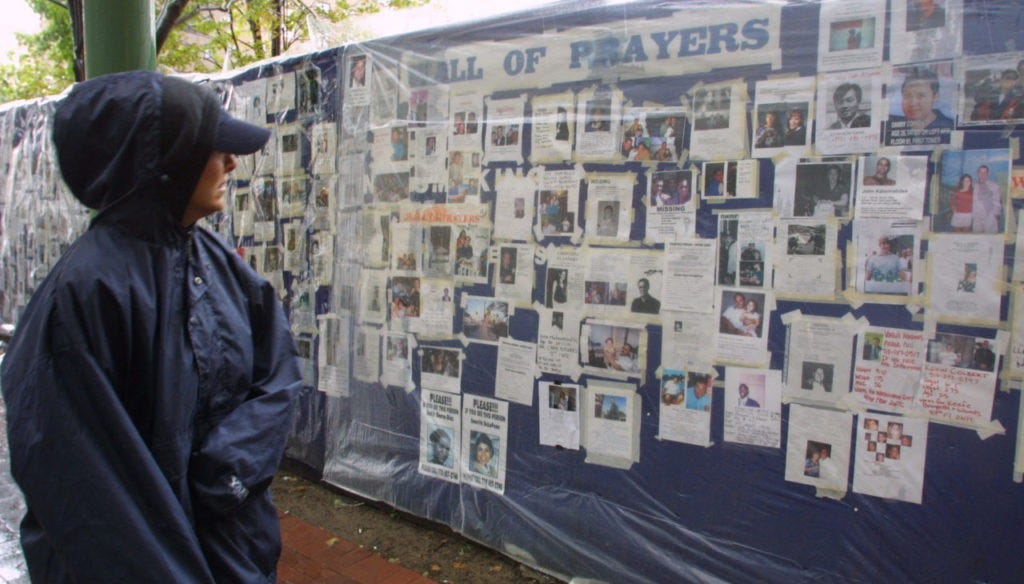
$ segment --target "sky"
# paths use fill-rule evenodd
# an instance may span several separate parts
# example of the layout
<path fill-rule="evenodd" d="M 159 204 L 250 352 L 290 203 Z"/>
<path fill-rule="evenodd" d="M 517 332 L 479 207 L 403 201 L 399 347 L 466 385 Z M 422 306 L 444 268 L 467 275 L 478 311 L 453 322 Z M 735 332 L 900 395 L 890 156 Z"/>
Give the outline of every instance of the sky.
<path fill-rule="evenodd" d="M 14 35 L 16 32 L 29 33 L 36 32 L 39 28 L 39 19 L 23 0 L 4 0 L 4 16 L 0 20 L 0 62 L 7 62 L 8 52 L 18 49 Z"/>
<path fill-rule="evenodd" d="M 382 22 L 375 18 L 371 26 L 380 33 L 373 36 L 386 36 L 408 31 L 408 22 L 416 22 L 427 27 L 453 23 L 462 20 L 473 20 L 508 12 L 526 10 L 530 8 L 553 3 L 555 0 L 518 0 L 514 2 L 499 2 L 483 0 L 434 0 L 429 4 L 434 9 L 431 14 L 412 18 L 401 16 L 384 17 Z M 9 62 L 8 53 L 18 49 L 14 33 L 18 32 L 29 33 L 39 31 L 39 19 L 23 0 L 3 0 L 4 14 L 0 21 L 0 62 Z"/>

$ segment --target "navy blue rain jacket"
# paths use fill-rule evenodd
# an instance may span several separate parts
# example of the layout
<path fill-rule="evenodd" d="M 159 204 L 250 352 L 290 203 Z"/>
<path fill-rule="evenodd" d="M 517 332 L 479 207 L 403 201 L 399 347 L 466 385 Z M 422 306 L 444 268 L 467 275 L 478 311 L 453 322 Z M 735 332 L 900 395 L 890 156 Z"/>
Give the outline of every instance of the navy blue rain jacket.
<path fill-rule="evenodd" d="M 279 527 L 268 486 L 280 462 L 301 377 L 286 319 L 271 287 L 216 236 L 199 227 L 180 227 L 186 205 L 211 153 L 219 104 L 212 91 L 154 73 L 132 72 L 80 83 L 56 110 L 54 139 L 64 180 L 79 200 L 99 212 L 90 227 L 68 250 L 36 292 L 20 321 L 0 379 L 6 404 L 13 476 L 25 494 L 28 510 L 22 524 L 22 543 L 33 582 L 273 582 L 280 549 Z"/>

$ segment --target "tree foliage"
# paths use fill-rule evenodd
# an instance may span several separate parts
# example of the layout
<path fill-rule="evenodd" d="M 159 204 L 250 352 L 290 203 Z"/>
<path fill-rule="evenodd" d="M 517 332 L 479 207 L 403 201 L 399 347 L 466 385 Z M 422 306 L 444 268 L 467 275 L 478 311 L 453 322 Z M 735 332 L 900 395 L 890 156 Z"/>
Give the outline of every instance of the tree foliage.
<path fill-rule="evenodd" d="M 157 65 L 163 71 L 209 73 L 222 70 L 224 66 L 237 67 L 286 53 L 291 46 L 310 39 L 309 20 L 336 23 L 355 16 L 377 12 L 383 9 L 401 9 L 426 4 L 429 0 L 218 0 L 207 3 L 202 0 L 154 0 L 156 15 Z M 24 51 L 14 64 L 0 64 L 0 103 L 58 93 L 75 81 L 84 78 L 84 57 L 80 48 L 81 30 L 82 0 L 27 0 L 28 5 L 41 17 L 42 27 L 39 33 L 17 36 Z"/>
<path fill-rule="evenodd" d="M 17 62 L 0 64 L 0 101 L 4 102 L 53 94 L 62 90 L 74 80 L 74 57 L 70 13 L 66 7 L 47 0 L 27 0 L 27 4 L 41 17 L 42 29 L 36 34 L 15 34 L 20 46 L 24 49 Z"/>

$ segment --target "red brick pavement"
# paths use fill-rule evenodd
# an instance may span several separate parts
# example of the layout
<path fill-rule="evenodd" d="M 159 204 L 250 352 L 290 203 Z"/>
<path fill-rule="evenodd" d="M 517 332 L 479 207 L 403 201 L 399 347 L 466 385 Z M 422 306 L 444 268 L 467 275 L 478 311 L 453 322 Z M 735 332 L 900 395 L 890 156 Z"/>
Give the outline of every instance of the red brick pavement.
<path fill-rule="evenodd" d="M 279 512 L 283 545 L 283 549 L 278 568 L 278 584 L 434 584 L 434 581 L 402 566 L 391 563 L 382 557 L 371 553 L 318 527 L 308 524 L 293 516 Z"/>

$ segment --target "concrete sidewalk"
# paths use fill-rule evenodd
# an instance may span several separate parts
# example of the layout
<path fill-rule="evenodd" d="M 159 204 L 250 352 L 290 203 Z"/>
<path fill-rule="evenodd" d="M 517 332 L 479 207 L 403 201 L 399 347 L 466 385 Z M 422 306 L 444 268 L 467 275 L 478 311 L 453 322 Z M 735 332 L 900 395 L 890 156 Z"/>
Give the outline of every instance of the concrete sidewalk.
<path fill-rule="evenodd" d="M 433 581 L 399 565 L 390 563 L 382 557 L 371 553 L 318 527 L 299 520 L 293 516 L 280 513 L 283 550 L 278 572 L 278 583 L 283 584 L 427 584 Z M 19 524 L 25 511 L 25 504 L 20 491 L 10 475 L 10 460 L 7 439 L 5 410 L 0 399 L 0 584 L 29 584 L 30 580 L 19 543 Z"/>

